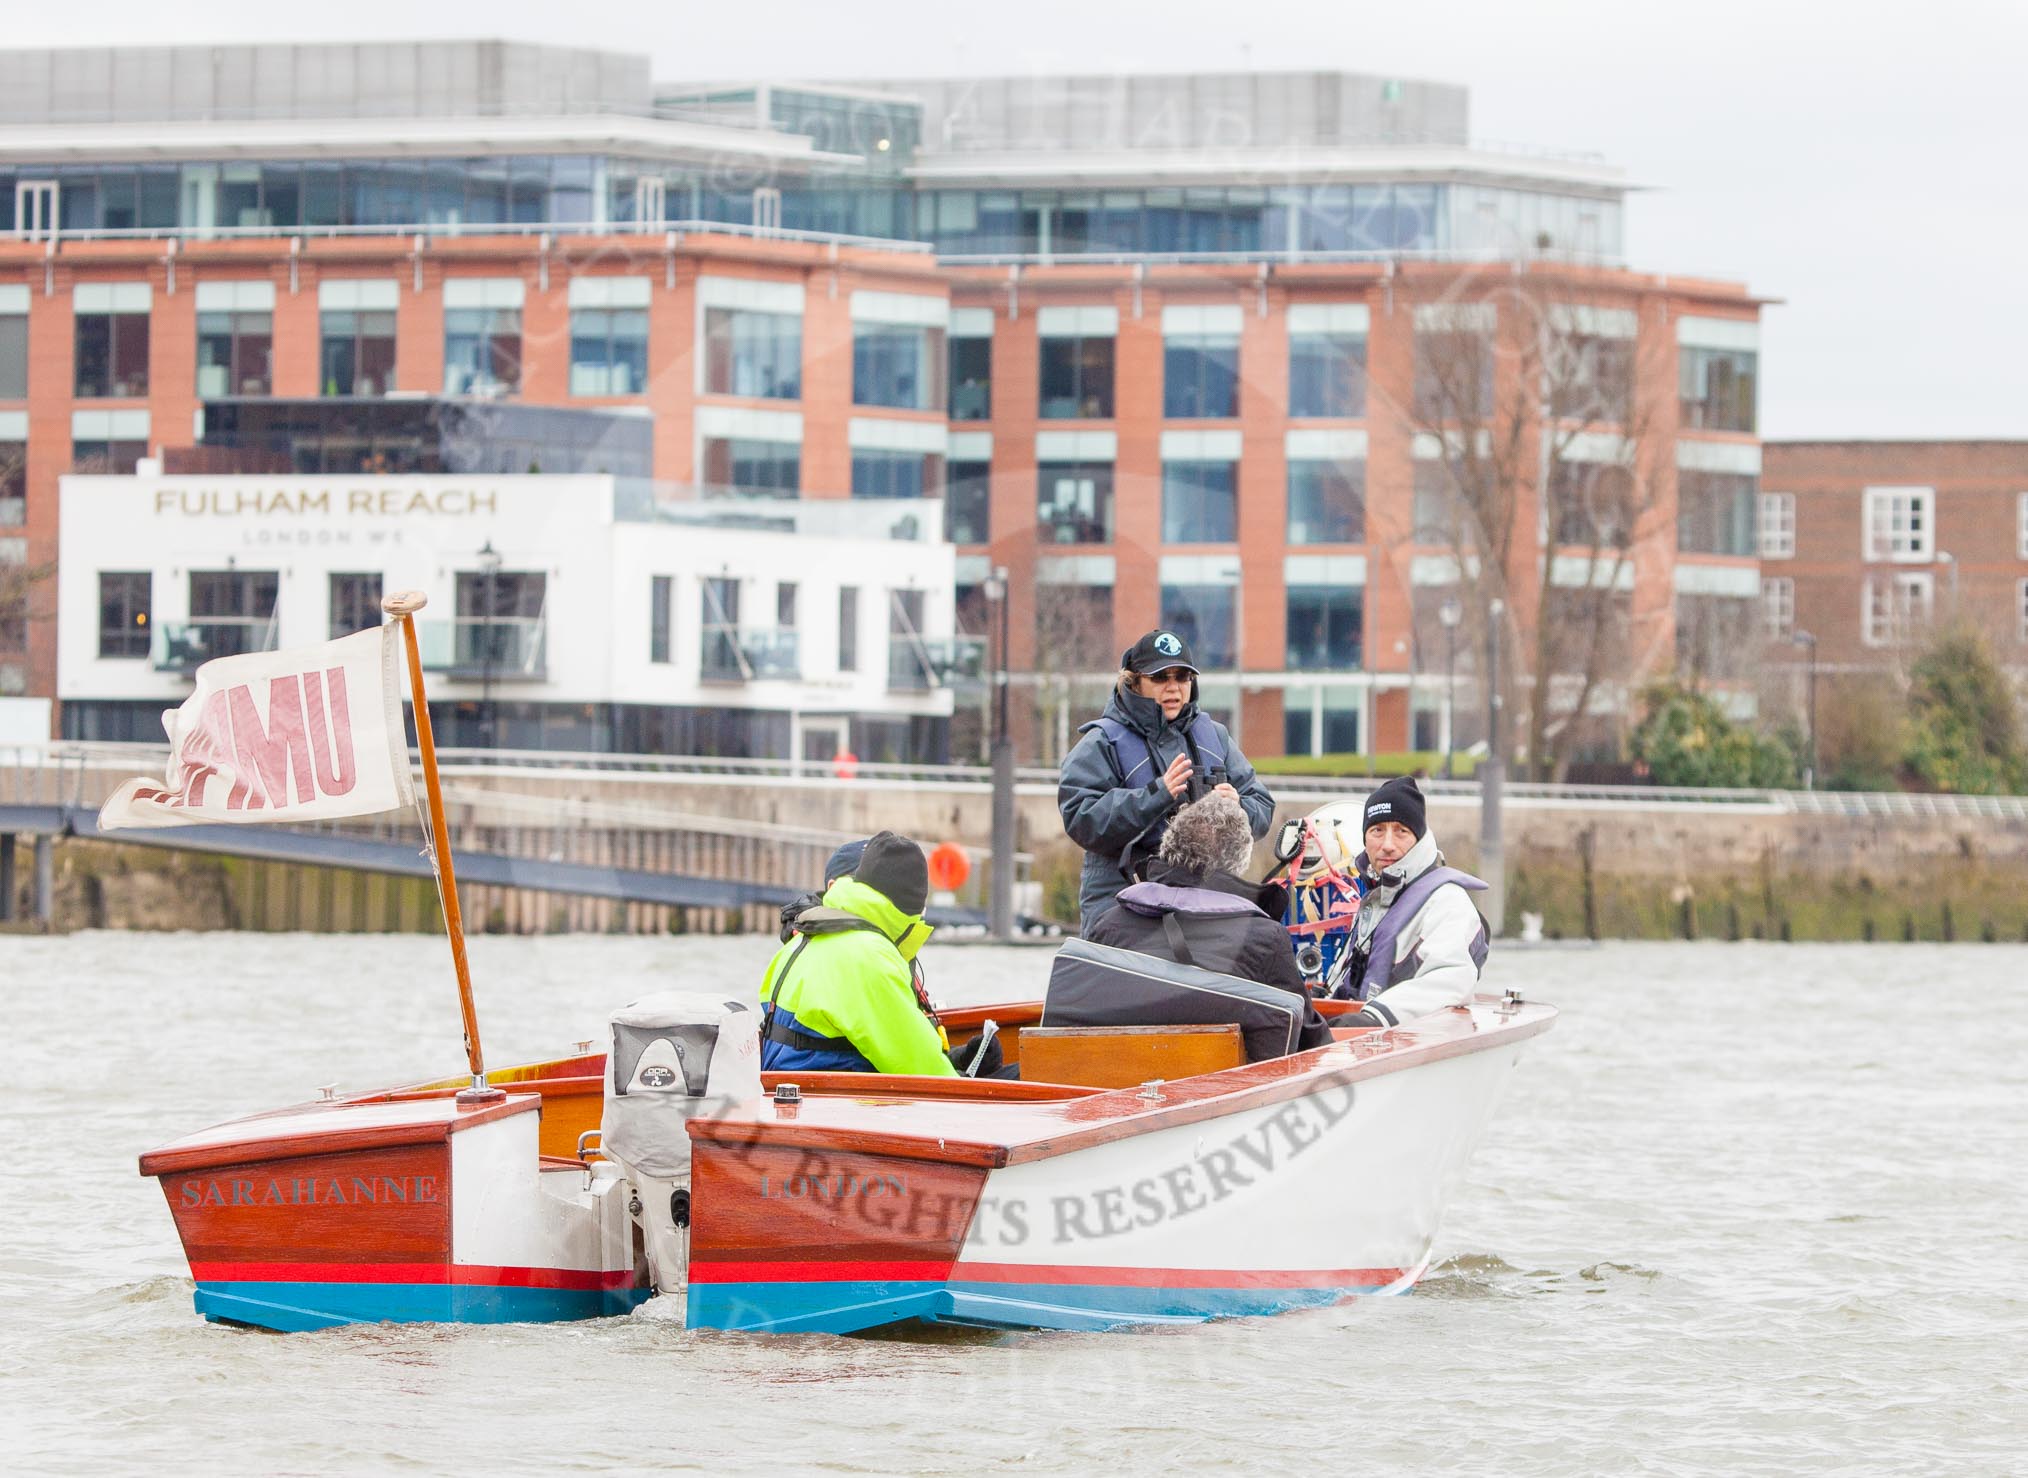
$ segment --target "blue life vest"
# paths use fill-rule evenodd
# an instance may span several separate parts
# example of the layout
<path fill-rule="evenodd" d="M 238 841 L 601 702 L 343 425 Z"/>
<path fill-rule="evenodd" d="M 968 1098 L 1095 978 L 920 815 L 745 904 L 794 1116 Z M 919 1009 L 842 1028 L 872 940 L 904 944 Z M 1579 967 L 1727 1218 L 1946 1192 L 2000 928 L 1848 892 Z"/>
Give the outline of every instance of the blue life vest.
<path fill-rule="evenodd" d="M 1405 885 L 1389 904 L 1377 924 L 1362 955 L 1356 951 L 1349 963 L 1346 978 L 1331 994 L 1333 999 L 1367 1000 L 1390 987 L 1396 963 L 1396 942 L 1401 932 L 1439 887 L 1454 884 L 1470 892 L 1489 890 L 1486 882 L 1456 869 L 1441 865 L 1430 868 Z M 1469 949 L 1475 965 L 1482 969 L 1489 952 L 1489 930 L 1481 914 L 1479 929 Z M 1359 865 L 1366 866 L 1363 853 Z"/>
<path fill-rule="evenodd" d="M 1152 748 L 1143 732 L 1107 714 L 1080 726 L 1080 734 L 1096 728 L 1110 743 L 1122 788 L 1137 788 L 1157 779 Z M 1215 721 L 1200 709 L 1182 732 L 1197 773 L 1223 768 L 1227 756 Z M 1137 876 L 1133 870 L 1135 856 L 1155 852 L 1166 829 L 1167 815 L 1159 818 L 1124 847 L 1118 861 L 1120 873 L 1131 881 Z"/>

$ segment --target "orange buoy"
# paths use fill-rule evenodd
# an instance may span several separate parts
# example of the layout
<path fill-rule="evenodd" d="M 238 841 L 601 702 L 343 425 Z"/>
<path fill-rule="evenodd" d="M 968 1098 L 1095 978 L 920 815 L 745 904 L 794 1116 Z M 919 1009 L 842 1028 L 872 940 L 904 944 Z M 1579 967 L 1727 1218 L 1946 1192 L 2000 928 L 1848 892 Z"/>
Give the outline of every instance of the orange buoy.
<path fill-rule="evenodd" d="M 928 859 L 928 872 L 931 886 L 938 891 L 951 892 L 963 886 L 970 873 L 970 863 L 966 851 L 956 843 L 947 841 L 937 845 L 931 852 Z"/>
<path fill-rule="evenodd" d="M 833 764 L 834 775 L 841 780 L 850 780 L 856 777 L 858 761 L 856 755 L 848 749 L 841 748 L 834 757 Z"/>

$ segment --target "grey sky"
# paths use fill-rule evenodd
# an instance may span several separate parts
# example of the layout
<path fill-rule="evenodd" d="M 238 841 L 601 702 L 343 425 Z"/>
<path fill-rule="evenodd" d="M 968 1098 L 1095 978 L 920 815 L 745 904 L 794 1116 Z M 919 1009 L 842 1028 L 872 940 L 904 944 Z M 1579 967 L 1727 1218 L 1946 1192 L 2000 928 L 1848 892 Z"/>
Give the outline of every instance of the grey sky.
<path fill-rule="evenodd" d="M 1642 269 L 1737 279 L 1782 304 L 1765 314 L 1762 421 L 1767 437 L 2028 436 L 2028 405 L 2015 359 L 2028 335 L 2028 276 L 2015 267 L 2028 226 L 2020 185 L 2019 65 L 2028 54 L 2028 7 L 1996 0 L 1936 0 L 1920 8 L 1862 0 L 1831 7 L 1792 0 L 1710 0 L 1678 6 L 1639 0 L 1490 0 L 1382 5 L 1360 0 L 1173 0 L 1160 6 L 1110 0 L 1024 0 L 1002 5 L 931 0 L 738 0 L 734 3 L 610 1 L 575 8 L 523 0 L 352 0 L 339 11 L 213 0 L 200 13 L 133 0 L 102 0 L 80 8 L 12 6 L 4 40 L 19 45 L 501 36 L 653 52 L 658 77 L 911 75 L 1043 71 L 1339 68 L 1461 82 L 1472 88 L 1473 134 L 1486 139 L 1601 152 L 1653 189 L 1629 205 L 1628 255 Z"/>

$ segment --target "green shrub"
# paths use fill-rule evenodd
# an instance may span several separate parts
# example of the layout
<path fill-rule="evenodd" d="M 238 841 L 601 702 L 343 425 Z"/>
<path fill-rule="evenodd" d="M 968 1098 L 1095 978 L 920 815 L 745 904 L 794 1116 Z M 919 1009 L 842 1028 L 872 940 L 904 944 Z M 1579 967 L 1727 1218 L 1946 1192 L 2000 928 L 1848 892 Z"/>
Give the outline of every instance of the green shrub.
<path fill-rule="evenodd" d="M 1711 695 L 1672 680 L 1653 684 L 1643 695 L 1645 714 L 1632 737 L 1632 751 L 1658 785 L 1681 787 L 1786 788 L 1796 785 L 1798 773 L 1795 752 L 1780 738 L 1731 721 Z"/>
<path fill-rule="evenodd" d="M 2020 791 L 2028 779 L 2028 760 L 2019 741 L 2014 695 L 1982 632 L 1962 621 L 1941 630 L 1910 669 L 1904 763 L 1914 778 L 1929 789 L 1966 794 L 1998 794 Z"/>

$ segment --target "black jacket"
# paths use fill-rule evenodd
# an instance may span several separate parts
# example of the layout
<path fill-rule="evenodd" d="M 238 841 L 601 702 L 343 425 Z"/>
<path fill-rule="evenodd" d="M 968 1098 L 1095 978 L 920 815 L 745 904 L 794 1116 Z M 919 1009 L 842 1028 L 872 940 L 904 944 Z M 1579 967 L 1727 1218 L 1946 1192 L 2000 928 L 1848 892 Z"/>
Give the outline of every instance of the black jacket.
<path fill-rule="evenodd" d="M 1287 930 L 1261 908 L 1277 892 L 1223 873 L 1198 874 L 1160 860 L 1148 863 L 1146 880 L 1121 890 L 1117 905 L 1095 920 L 1085 933 L 1091 941 L 1270 985 L 1308 997 Z M 1329 1044 L 1333 1039 L 1326 1023 L 1312 1006 L 1308 1012 L 1298 1050 Z M 1174 914 L 1190 959 L 1180 961 L 1163 919 Z"/>

